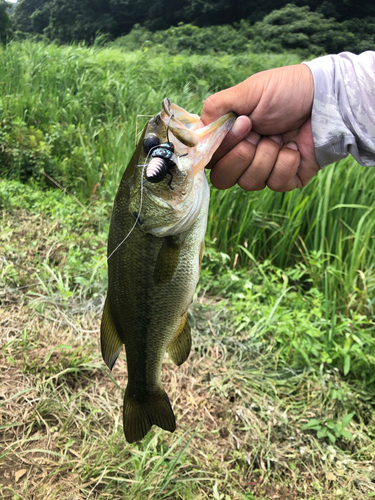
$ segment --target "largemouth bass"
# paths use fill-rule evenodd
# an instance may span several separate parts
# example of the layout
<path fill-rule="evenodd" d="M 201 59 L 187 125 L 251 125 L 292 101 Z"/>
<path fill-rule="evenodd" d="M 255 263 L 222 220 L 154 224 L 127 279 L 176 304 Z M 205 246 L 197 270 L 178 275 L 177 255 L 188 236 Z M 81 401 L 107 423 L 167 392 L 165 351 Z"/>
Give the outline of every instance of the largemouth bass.
<path fill-rule="evenodd" d="M 207 127 L 199 128 L 199 116 L 191 114 L 165 99 L 161 111 L 149 121 L 122 179 L 115 199 L 108 240 L 108 289 L 101 325 L 101 348 L 104 361 L 111 370 L 124 343 L 125 347 L 128 371 L 128 383 L 125 393 L 123 411 L 124 435 L 129 443 L 141 440 L 154 424 L 172 433 L 176 429 L 175 417 L 161 380 L 162 361 L 166 350 L 176 365 L 181 365 L 188 358 L 192 342 L 187 313 L 198 281 L 203 253 L 209 201 L 209 188 L 204 168 L 234 122 L 234 115 L 229 113 Z"/>

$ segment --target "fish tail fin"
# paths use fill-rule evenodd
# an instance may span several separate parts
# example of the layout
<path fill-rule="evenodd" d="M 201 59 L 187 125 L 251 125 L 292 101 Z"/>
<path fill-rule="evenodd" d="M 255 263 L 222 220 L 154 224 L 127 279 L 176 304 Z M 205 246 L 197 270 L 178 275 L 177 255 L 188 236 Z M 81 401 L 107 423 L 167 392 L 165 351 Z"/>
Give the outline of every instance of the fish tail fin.
<path fill-rule="evenodd" d="M 127 386 L 124 399 L 123 416 L 123 421 L 124 433 L 127 441 L 131 443 L 142 440 L 152 427 L 152 425 L 156 425 L 161 428 L 170 432 L 174 432 L 176 428 L 175 418 L 168 396 L 162 387 L 146 397 L 140 398 L 130 394 L 134 391 L 130 391 Z"/>

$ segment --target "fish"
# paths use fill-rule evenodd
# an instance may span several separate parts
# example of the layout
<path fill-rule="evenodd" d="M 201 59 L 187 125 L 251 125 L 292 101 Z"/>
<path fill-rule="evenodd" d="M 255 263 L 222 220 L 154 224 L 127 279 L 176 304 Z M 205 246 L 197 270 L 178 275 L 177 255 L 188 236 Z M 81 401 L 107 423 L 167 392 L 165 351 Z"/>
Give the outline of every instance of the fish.
<path fill-rule="evenodd" d="M 204 128 L 198 115 L 190 113 L 165 98 L 159 113 L 150 119 L 143 131 L 141 138 L 121 180 L 114 202 L 108 239 L 108 286 L 102 318 L 100 338 L 102 357 L 108 368 L 112 369 L 124 344 L 126 354 L 128 378 L 123 407 L 123 427 L 126 440 L 130 443 L 141 441 L 153 425 L 173 433 L 176 428 L 175 415 L 161 381 L 162 362 L 166 351 L 178 367 L 188 359 L 192 344 L 191 330 L 187 313 L 197 285 L 203 256 L 209 204 L 210 191 L 204 168 L 234 123 L 235 115 L 231 112 Z"/>

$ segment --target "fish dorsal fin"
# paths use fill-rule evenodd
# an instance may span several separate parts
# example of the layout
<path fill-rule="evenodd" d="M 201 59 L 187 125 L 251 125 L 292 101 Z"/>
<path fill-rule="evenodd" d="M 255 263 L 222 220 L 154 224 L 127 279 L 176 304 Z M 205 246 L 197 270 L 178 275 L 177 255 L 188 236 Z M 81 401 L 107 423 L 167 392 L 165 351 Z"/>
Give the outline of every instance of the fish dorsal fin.
<path fill-rule="evenodd" d="M 154 281 L 156 285 L 164 284 L 170 282 L 177 268 L 180 254 L 180 250 L 184 240 L 183 240 L 178 236 L 166 236 L 158 254 L 154 272 Z"/>
<path fill-rule="evenodd" d="M 103 360 L 111 371 L 119 355 L 123 343 L 118 333 L 114 324 L 112 316 L 110 311 L 108 298 L 107 296 L 105 303 L 102 319 L 101 326 L 101 333 L 100 337 L 101 343 L 101 349 Z"/>
<path fill-rule="evenodd" d="M 187 312 L 183 317 L 177 334 L 172 341 L 168 348 L 169 355 L 174 363 L 178 366 L 182 365 L 187 359 L 190 353 L 192 343 L 191 330 L 189 322 L 187 316 Z"/>

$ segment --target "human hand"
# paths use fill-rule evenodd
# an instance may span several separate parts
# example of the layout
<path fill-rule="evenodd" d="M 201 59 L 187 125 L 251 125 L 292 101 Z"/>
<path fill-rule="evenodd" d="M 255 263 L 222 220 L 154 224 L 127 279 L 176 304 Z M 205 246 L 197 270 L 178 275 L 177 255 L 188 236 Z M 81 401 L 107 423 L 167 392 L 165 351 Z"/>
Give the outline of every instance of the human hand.
<path fill-rule="evenodd" d="M 320 168 L 316 160 L 311 125 L 311 115 L 314 92 L 313 76 L 307 65 L 302 64 L 265 71 L 254 75 L 238 85 L 210 96 L 204 103 L 201 118 L 202 124 L 207 125 L 231 110 L 239 115 L 234 125 L 207 167 L 212 169 L 210 177 L 213 185 L 219 189 L 227 189 L 238 183 L 243 189 L 251 191 L 260 190 L 266 186 L 275 191 L 288 191 L 305 186 Z"/>

